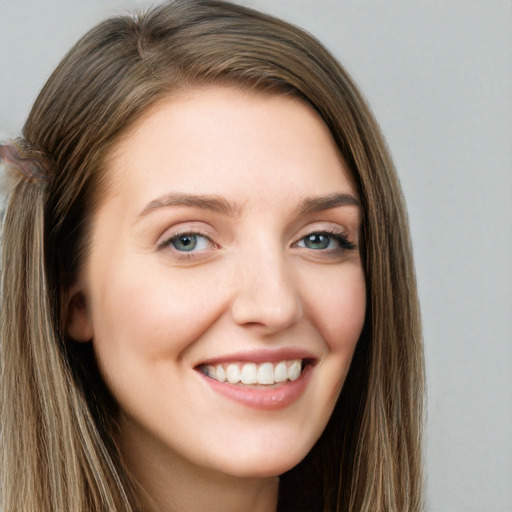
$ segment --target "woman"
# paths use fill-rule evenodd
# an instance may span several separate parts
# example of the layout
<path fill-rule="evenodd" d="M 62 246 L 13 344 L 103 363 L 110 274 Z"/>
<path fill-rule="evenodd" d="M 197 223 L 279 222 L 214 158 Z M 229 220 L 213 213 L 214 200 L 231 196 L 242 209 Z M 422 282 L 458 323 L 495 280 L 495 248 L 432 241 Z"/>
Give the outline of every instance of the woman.
<path fill-rule="evenodd" d="M 178 0 L 136 17 L 111 18 L 90 31 L 68 54 L 45 85 L 30 114 L 21 140 L 2 146 L 2 157 L 17 170 L 4 222 L 2 313 L 2 446 L 3 510 L 94 510 L 163 510 L 404 511 L 421 509 L 421 436 L 423 371 L 418 307 L 406 217 L 398 182 L 377 125 L 351 79 L 321 45 L 299 29 L 249 9 L 217 1 Z"/>

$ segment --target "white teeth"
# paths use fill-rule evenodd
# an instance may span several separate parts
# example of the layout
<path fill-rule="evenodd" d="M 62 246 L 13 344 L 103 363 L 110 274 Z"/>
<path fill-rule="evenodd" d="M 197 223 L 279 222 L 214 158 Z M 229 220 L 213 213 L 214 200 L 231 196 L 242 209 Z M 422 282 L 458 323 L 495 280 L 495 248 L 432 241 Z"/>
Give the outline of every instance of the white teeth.
<path fill-rule="evenodd" d="M 292 381 L 296 380 L 300 375 L 301 373 L 301 362 L 299 361 L 293 361 L 291 365 L 288 368 L 288 379 Z"/>
<path fill-rule="evenodd" d="M 243 365 L 241 372 L 241 380 L 243 384 L 256 384 L 258 381 L 256 364 L 252 363 L 248 363 Z"/>
<path fill-rule="evenodd" d="M 266 385 L 273 384 L 275 383 L 274 369 L 272 363 L 264 363 L 259 366 L 257 373 L 257 383 Z"/>
<path fill-rule="evenodd" d="M 241 375 L 239 367 L 237 364 L 230 364 L 227 369 L 226 375 L 228 382 L 234 384 L 239 382 L 241 378 Z"/>
<path fill-rule="evenodd" d="M 226 380 L 226 373 L 223 366 L 221 365 L 217 365 L 216 370 L 216 376 L 212 378 L 215 378 L 220 381 L 223 382 Z"/>
<path fill-rule="evenodd" d="M 274 376 L 275 382 L 283 382 L 287 380 L 287 365 L 285 361 L 278 363 L 274 369 Z"/>
<path fill-rule="evenodd" d="M 210 377 L 221 382 L 228 382 L 232 384 L 236 384 L 240 383 L 247 385 L 259 384 L 260 385 L 270 385 L 283 382 L 287 380 L 294 381 L 300 377 L 302 370 L 302 360 L 289 360 L 287 361 L 281 361 L 275 364 L 267 362 L 258 365 L 255 363 L 231 363 L 226 366 L 219 364 L 215 366 L 210 365 L 203 367 L 203 371 Z"/>

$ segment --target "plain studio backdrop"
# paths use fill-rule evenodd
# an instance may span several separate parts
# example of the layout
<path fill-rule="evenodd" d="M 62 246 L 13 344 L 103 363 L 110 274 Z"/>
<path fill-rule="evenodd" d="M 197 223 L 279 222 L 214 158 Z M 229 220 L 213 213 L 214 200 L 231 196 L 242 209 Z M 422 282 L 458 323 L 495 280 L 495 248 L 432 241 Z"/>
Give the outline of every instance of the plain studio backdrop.
<path fill-rule="evenodd" d="M 512 512 L 512 28 L 512 1 L 500 0 L 240 0 L 244 4 L 275 14 L 309 30 L 335 54 L 361 87 L 383 129 L 396 164 L 408 204 L 423 317 L 428 387 L 428 419 L 426 441 L 427 498 L 429 512 Z M 0 140 L 17 135 L 40 87 L 66 52 L 87 29 L 106 16 L 123 13 L 127 8 L 148 6 L 150 2 L 137 0 L 0 0 Z"/>

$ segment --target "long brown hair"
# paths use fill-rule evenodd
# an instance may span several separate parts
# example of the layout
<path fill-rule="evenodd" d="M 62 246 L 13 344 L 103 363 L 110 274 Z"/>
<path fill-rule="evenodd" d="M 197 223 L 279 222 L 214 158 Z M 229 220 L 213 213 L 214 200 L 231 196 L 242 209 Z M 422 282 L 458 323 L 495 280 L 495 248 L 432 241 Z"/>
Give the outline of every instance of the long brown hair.
<path fill-rule="evenodd" d="M 423 390 L 424 376 L 418 302 L 405 207 L 393 165 L 379 129 L 361 94 L 340 64 L 312 36 L 280 20 L 240 6 L 216 0 L 176 0 L 135 16 L 111 18 L 89 31 L 66 56 L 45 85 L 31 111 L 23 131 L 24 141 L 51 161 L 51 179 L 35 183 L 20 178 L 10 193 L 3 229 L 1 335 L 1 401 L 2 431 L 1 435 L 2 511 L 55 511 L 138 511 L 137 488 L 124 468 L 114 442 L 115 405 L 100 378 L 91 351 L 68 340 L 62 334 L 63 316 L 60 296 L 86 255 L 92 213 L 109 183 L 105 168 L 108 157 L 119 138 L 157 101 L 191 85 L 224 82 L 242 87 L 295 94 L 311 104 L 327 124 L 355 181 L 362 204 L 364 244 L 363 261 L 367 285 L 367 317 L 347 379 L 326 430 L 303 462 L 281 477 L 279 511 L 338 512 L 419 511 L 422 507 L 421 427 L 423 420 Z"/>

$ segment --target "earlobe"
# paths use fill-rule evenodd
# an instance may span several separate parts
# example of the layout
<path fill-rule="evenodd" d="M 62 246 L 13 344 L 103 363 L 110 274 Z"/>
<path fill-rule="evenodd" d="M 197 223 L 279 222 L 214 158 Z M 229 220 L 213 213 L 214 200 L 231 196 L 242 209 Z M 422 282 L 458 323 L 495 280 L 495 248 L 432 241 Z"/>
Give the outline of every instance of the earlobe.
<path fill-rule="evenodd" d="M 81 288 L 77 286 L 73 286 L 69 291 L 67 298 L 67 305 L 65 302 L 65 310 L 64 314 L 65 322 L 65 330 L 68 337 L 77 342 L 89 342 L 93 337 L 93 329 L 86 298 Z"/>

